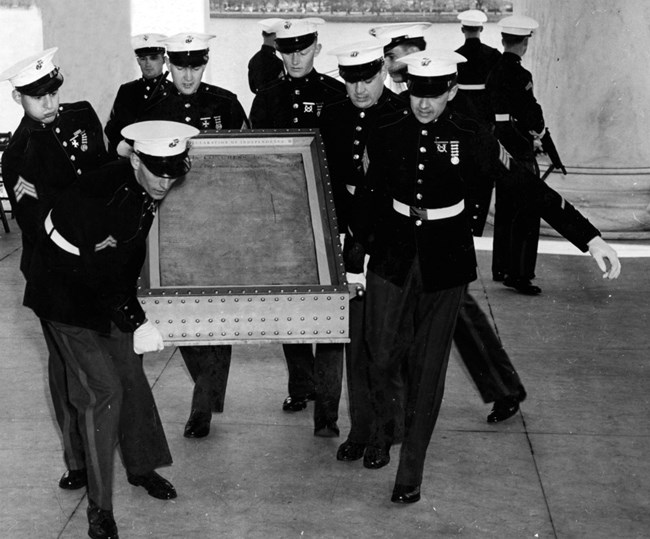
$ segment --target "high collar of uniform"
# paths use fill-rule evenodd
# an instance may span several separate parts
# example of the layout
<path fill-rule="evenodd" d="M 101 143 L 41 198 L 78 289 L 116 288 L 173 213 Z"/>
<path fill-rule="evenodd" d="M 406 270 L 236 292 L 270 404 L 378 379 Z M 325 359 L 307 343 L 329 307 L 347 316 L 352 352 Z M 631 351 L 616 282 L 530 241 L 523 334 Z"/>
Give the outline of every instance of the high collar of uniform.
<path fill-rule="evenodd" d="M 293 85 L 302 86 L 310 83 L 316 80 L 319 75 L 314 67 L 307 75 L 303 77 L 297 78 L 289 76 L 291 75 L 286 75 L 288 81 Z"/>
<path fill-rule="evenodd" d="M 520 56 L 514 53 L 510 52 L 504 52 L 503 55 L 504 60 L 510 61 L 512 62 L 521 63 L 521 59 L 522 60 Z"/>
<path fill-rule="evenodd" d="M 24 118 L 24 125 L 30 129 L 35 130 L 40 130 L 44 131 L 51 130 L 59 124 L 61 107 L 60 106 L 56 116 L 52 122 L 45 124 L 39 121 L 35 120 L 25 114 Z"/>
<path fill-rule="evenodd" d="M 139 79 L 145 83 L 153 84 L 154 85 L 158 84 L 161 80 L 166 78 L 167 74 L 167 72 L 163 72 L 159 76 L 149 79 L 142 77 Z"/>

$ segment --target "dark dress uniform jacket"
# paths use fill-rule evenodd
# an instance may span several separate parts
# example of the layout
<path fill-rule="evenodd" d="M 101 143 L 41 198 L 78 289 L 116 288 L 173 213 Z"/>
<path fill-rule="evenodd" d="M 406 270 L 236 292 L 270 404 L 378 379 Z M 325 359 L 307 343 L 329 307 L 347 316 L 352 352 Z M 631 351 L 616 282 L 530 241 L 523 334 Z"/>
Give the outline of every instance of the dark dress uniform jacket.
<path fill-rule="evenodd" d="M 413 115 L 399 115 L 373 132 L 368 143 L 370 166 L 368 176 L 369 189 L 363 190 L 362 215 L 372 224 L 366 228 L 374 232 L 369 267 L 374 273 L 398 286 L 402 286 L 415 259 L 419 262 L 425 291 L 436 291 L 464 284 L 476 279 L 476 262 L 469 213 L 466 209 L 456 216 L 435 220 L 426 220 L 401 214 L 393 209 L 393 199 L 412 207 L 430 209 L 445 208 L 474 197 L 474 192 L 492 186 L 493 181 L 506 183 L 540 210 L 542 217 L 561 234 L 583 251 L 587 250 L 587 242 L 599 233 L 571 204 L 528 172 L 512 158 L 482 124 L 453 112 L 449 108 L 434 122 L 423 126 Z"/>
<path fill-rule="evenodd" d="M 190 95 L 184 95 L 172 86 L 167 96 L 148 109 L 141 119 L 146 120 L 168 120 L 187 124 L 202 130 L 241 129 L 247 122 L 246 116 L 242 106 L 234 93 L 219 87 L 205 83 L 201 83 L 196 92 Z"/>
<path fill-rule="evenodd" d="M 458 65 L 458 77 L 459 91 L 452 104 L 459 112 L 490 125 L 494 122 L 494 115 L 491 108 L 489 97 L 485 88 L 487 77 L 491 70 L 501 59 L 501 54 L 498 50 L 481 43 L 480 38 L 469 38 L 456 52 L 465 57 L 468 61 Z M 462 88 L 468 86 L 474 87 L 471 89 Z"/>
<path fill-rule="evenodd" d="M 495 121 L 496 128 L 495 135 L 513 157 L 529 160 L 534 159 L 532 136 L 529 132 L 541 133 L 545 127 L 545 123 L 541 107 L 535 98 L 533 91 L 532 74 L 521 65 L 521 58 L 514 53 L 504 52 L 500 61 L 495 65 L 487 79 L 486 86 L 489 95 L 492 108 L 495 115 L 506 115 L 510 117 L 505 121 Z"/>
<path fill-rule="evenodd" d="M 42 234 L 31 265 L 24 304 L 33 309 L 39 318 L 108 333 L 112 320 L 122 332 L 133 332 L 146 318 L 136 297 L 137 281 L 146 253 L 146 238 L 153 220 L 157 206 L 136 180 L 129 160 L 120 160 L 105 165 L 90 175 L 85 181 L 75 183 L 51 210 L 51 221 L 57 234 L 80 251 L 78 255 L 68 252 L 46 234 Z"/>
<path fill-rule="evenodd" d="M 311 128 L 318 127 L 319 117 L 325 104 L 345 96 L 345 84 L 331 77 L 318 73 L 315 69 L 303 78 L 295 78 L 285 75 L 279 79 L 263 87 L 257 94 L 253 101 L 250 114 L 251 125 L 255 129 L 270 129 Z"/>
<path fill-rule="evenodd" d="M 368 158 L 366 148 L 369 135 L 379 123 L 382 116 L 399 113 L 408 114 L 409 102 L 385 87 L 377 103 L 366 109 L 357 108 L 347 96 L 325 106 L 320 119 L 320 129 L 324 141 L 334 196 L 339 232 L 348 234 L 345 240 L 345 252 L 346 270 L 355 273 L 361 273 L 363 269 L 363 252 L 359 252 L 349 237 L 349 222 L 355 218 L 354 204 L 356 189 L 362 187 L 368 166 Z"/>
<path fill-rule="evenodd" d="M 43 124 L 24 116 L 2 156 L 2 168 L 4 184 L 22 234 L 23 250 L 20 267 L 25 276 L 28 270 L 35 242 L 46 215 L 61 193 L 77 179 L 107 160 L 101 123 L 91 105 L 86 101 L 60 105 L 58 115 L 51 124 Z"/>
<path fill-rule="evenodd" d="M 172 85 L 171 81 L 167 80 L 167 72 L 153 79 L 142 78 L 120 85 L 105 130 L 109 143 L 109 151 L 114 154 L 119 143 L 122 139 L 121 130 L 125 127 L 140 120 L 143 113 L 151 106 L 166 96 Z"/>
<path fill-rule="evenodd" d="M 267 45 L 262 45 L 260 50 L 251 58 L 248 64 L 248 80 L 250 91 L 256 94 L 262 87 L 278 78 L 283 74 L 284 68 L 284 63 L 277 55 L 274 47 Z"/>

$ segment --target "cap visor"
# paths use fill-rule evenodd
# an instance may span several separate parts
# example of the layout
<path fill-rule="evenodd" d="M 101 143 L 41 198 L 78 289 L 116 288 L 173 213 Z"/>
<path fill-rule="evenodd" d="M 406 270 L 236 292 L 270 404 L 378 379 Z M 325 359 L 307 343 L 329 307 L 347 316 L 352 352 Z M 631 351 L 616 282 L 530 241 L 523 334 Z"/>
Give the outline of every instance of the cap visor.
<path fill-rule="evenodd" d="M 21 87 L 16 87 L 16 90 L 25 95 L 36 97 L 45 95 L 53 92 L 59 88 L 63 83 L 64 79 L 62 73 L 58 72 L 55 76 L 51 77 L 47 76 L 29 84 Z"/>
<path fill-rule="evenodd" d="M 166 157 L 150 156 L 146 154 L 137 153 L 149 171 L 156 176 L 167 178 L 177 178 L 186 174 L 191 168 L 191 162 L 187 152 L 183 152 L 185 153 L 175 156 Z"/>

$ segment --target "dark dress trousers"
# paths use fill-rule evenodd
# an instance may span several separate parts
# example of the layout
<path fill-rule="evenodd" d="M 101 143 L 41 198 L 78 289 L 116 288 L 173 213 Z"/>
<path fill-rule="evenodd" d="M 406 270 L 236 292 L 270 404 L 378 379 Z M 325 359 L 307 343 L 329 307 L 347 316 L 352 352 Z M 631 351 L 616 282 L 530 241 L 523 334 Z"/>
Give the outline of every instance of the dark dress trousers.
<path fill-rule="evenodd" d="M 407 113 L 408 102 L 385 87 L 377 103 L 366 109 L 357 108 L 347 96 L 325 106 L 320 119 L 320 128 L 324 141 L 334 196 L 339 232 L 345 233 L 344 246 L 344 259 L 346 271 L 350 273 L 363 273 L 364 247 L 353 238 L 348 223 L 355 219 L 355 190 L 363 184 L 368 165 L 366 146 L 369 135 L 381 120 L 382 116 L 399 112 Z M 350 419 L 351 424 L 348 439 L 352 443 L 367 444 L 373 431 L 372 422 L 373 416 L 368 376 L 368 362 L 363 329 L 366 303 L 364 295 L 350 299 L 350 342 L 345 348 L 345 357 Z M 402 379 L 399 375 L 386 390 L 392 390 L 398 418 L 403 415 L 402 395 L 403 389 Z"/>
<path fill-rule="evenodd" d="M 187 124 L 202 130 L 240 129 L 247 126 L 248 121 L 242 106 L 234 93 L 213 85 L 202 83 L 193 95 L 183 95 L 172 85 L 167 96 L 148 109 L 143 119 L 176 121 Z M 191 409 L 205 413 L 223 411 L 232 351 L 231 345 L 217 345 L 215 346 L 180 346 L 179 350 L 194 383 Z"/>
<path fill-rule="evenodd" d="M 47 325 L 52 338 L 60 349 L 65 363 L 69 399 L 77 411 L 88 471 L 89 498 L 103 509 L 111 509 L 114 447 L 119 443 L 126 469 L 129 473 L 140 475 L 170 464 L 172 460 L 154 399 L 143 369 L 142 358 L 133 351 L 133 332 L 147 319 L 136 296 L 138 278 L 146 253 L 146 240 L 157 206 L 136 181 L 129 161 L 122 160 L 104 165 L 68 189 L 49 212 L 29 270 L 24 303 Z"/>
<path fill-rule="evenodd" d="M 37 122 L 25 115 L 21 121 L 2 157 L 3 180 L 17 221 L 21 229 L 23 249 L 20 266 L 26 279 L 34 248 L 45 217 L 62 192 L 78 178 L 82 179 L 92 170 L 107 160 L 101 124 L 92 106 L 87 101 L 60 105 L 57 117 L 49 125 Z M 76 408 L 70 402 L 67 385 L 66 367 L 60 350 L 42 319 L 41 325 L 48 350 L 48 381 L 55 414 L 62 436 L 65 463 L 69 470 L 78 470 L 84 468 L 86 458 L 79 428 Z"/>
<path fill-rule="evenodd" d="M 250 114 L 251 127 L 255 129 L 284 129 L 315 128 L 319 126 L 321 112 L 327 103 L 345 96 L 345 85 L 331 77 L 319 73 L 314 69 L 306 77 L 296 78 L 285 75 L 263 87 L 257 94 L 253 101 Z M 284 344 L 283 347 L 289 375 L 288 385 L 289 397 L 299 400 L 316 393 L 315 420 L 317 425 L 336 422 L 338 415 L 338 405 L 340 399 L 343 357 L 343 345 L 317 343 L 315 355 L 310 344 Z"/>
<path fill-rule="evenodd" d="M 531 132 L 541 133 L 545 126 L 542 110 L 534 97 L 532 76 L 521 64 L 521 58 L 513 53 L 505 52 L 500 60 L 491 71 L 486 83 L 486 87 L 495 119 L 495 135 L 511 155 L 524 164 L 539 176 Z M 523 204 L 509 188 L 501 188 L 497 183 L 496 190 L 492 274 L 506 274 L 513 278 L 534 279 L 540 228 L 539 214 L 529 205 Z"/>
<path fill-rule="evenodd" d="M 370 357 L 369 370 L 377 417 L 376 442 L 389 446 L 394 426 L 394 417 L 383 391 L 393 372 L 405 366 L 408 374 L 404 439 L 395 483 L 404 485 L 421 484 L 425 454 L 435 425 L 443 394 L 446 369 L 453 334 L 465 285 L 476 278 L 476 260 L 467 201 L 474 192 L 490 188 L 494 181 L 506 184 L 540 211 L 549 224 L 583 251 L 587 251 L 587 242 L 599 233 L 573 206 L 511 158 L 486 127 L 447 108 L 435 122 L 423 125 L 411 114 L 388 119 L 372 133 L 368 143 L 370 165 L 366 187 L 361 190 L 360 215 L 368 224 L 361 227 L 369 250 L 365 336 Z"/>

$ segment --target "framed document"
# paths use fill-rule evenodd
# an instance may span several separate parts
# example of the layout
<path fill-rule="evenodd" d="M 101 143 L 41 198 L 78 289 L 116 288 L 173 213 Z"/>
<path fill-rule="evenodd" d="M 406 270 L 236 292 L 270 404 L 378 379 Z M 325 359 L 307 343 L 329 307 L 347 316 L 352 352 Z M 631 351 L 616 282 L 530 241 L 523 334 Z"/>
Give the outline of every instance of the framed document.
<path fill-rule="evenodd" d="M 228 131 L 198 135 L 191 143 L 192 169 L 183 181 L 177 183 L 161 204 L 148 239 L 148 256 L 139 282 L 139 296 L 148 317 L 161 331 L 167 342 L 188 345 L 263 342 L 348 342 L 348 293 L 325 154 L 319 134 L 314 130 L 259 130 L 246 132 Z"/>

